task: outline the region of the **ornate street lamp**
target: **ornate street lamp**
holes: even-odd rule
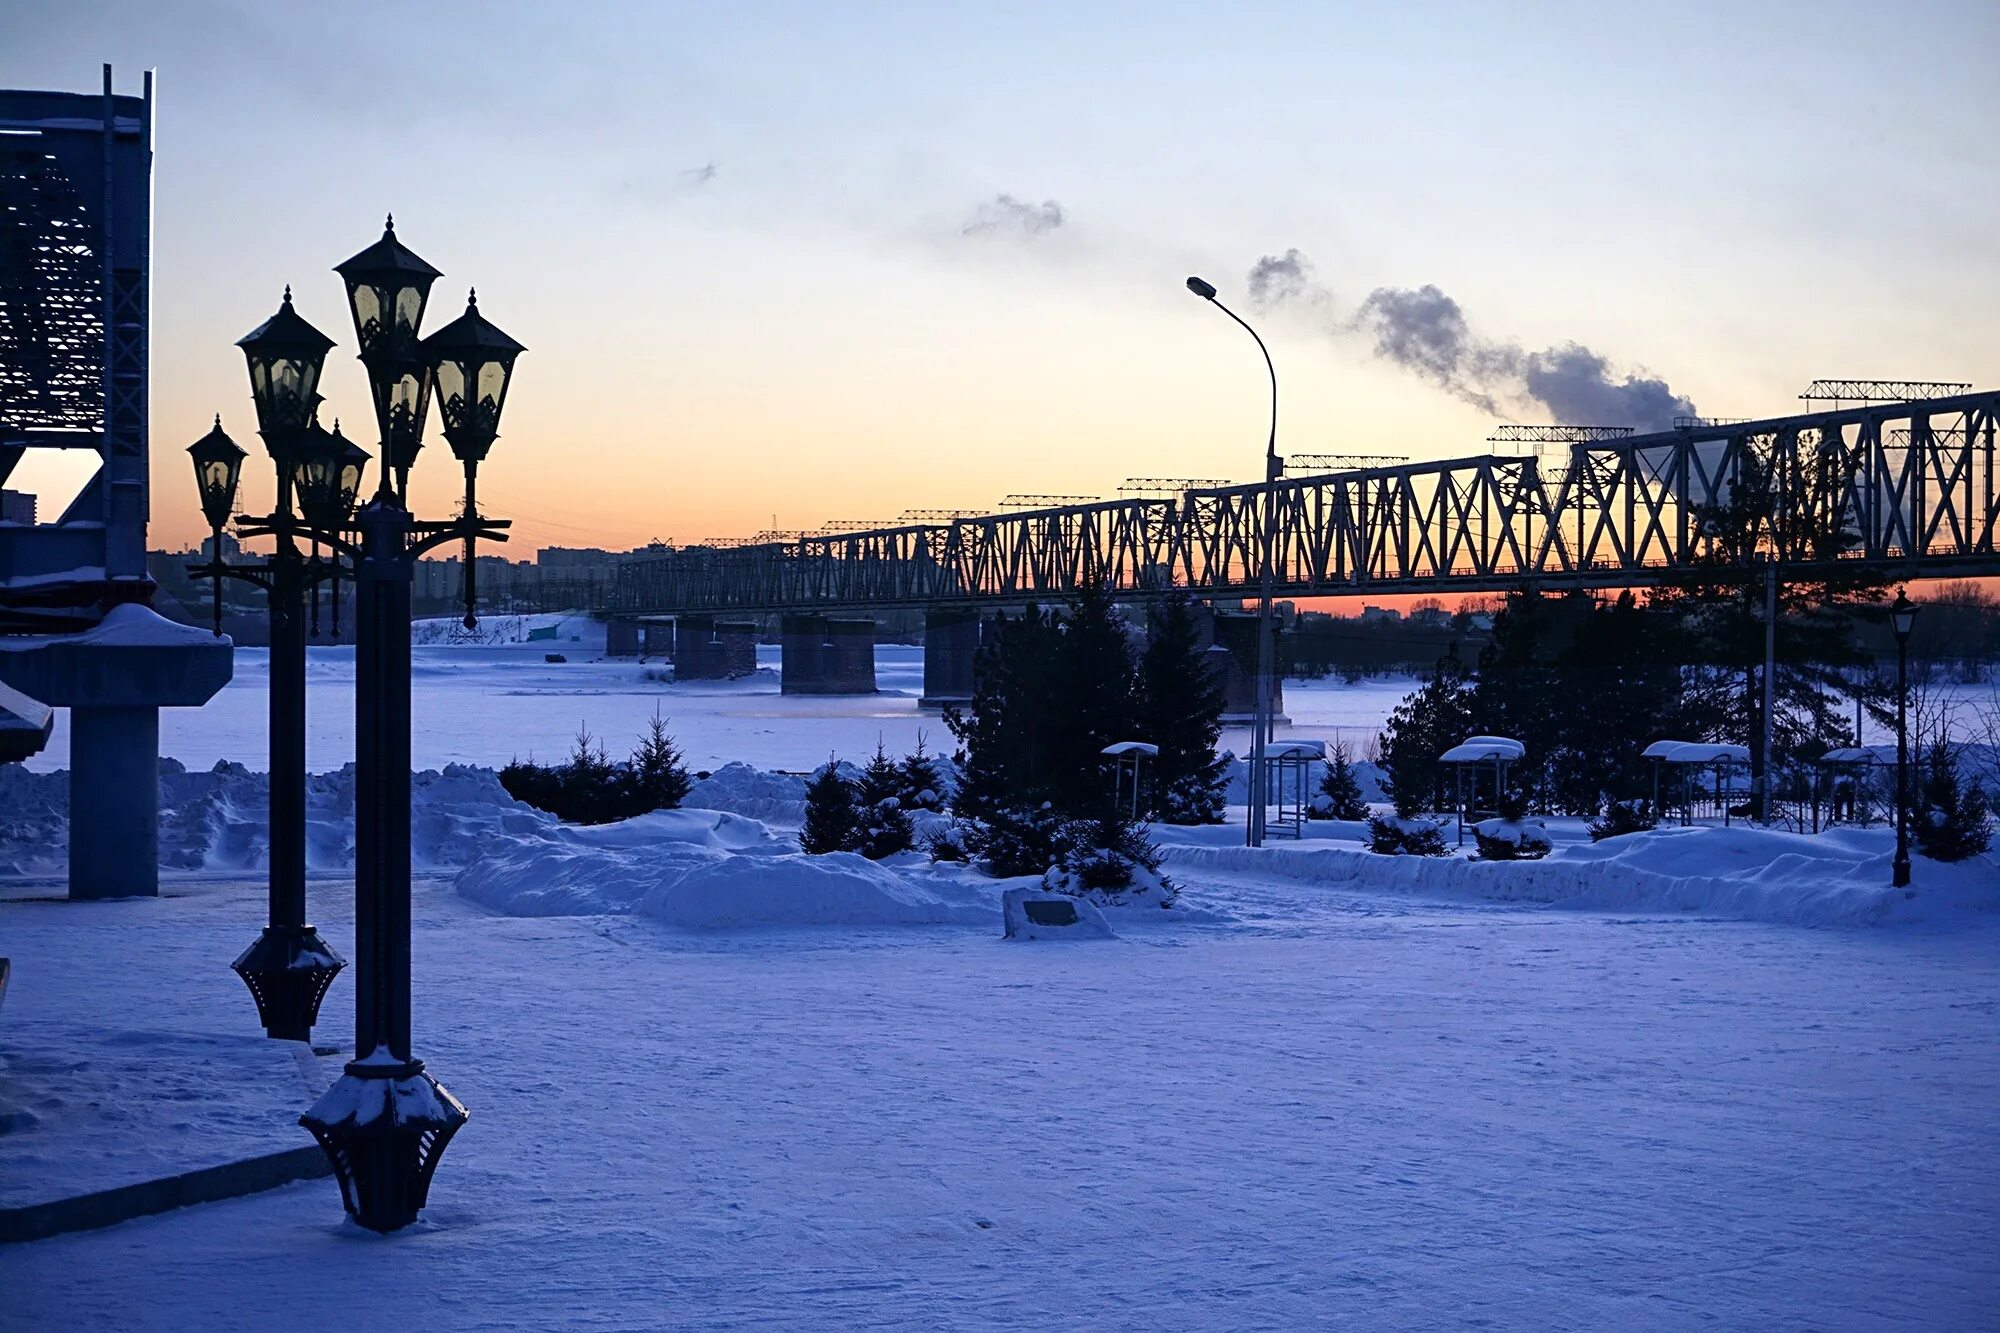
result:
[[[476,472],[495,439],[515,358],[525,348],[478,313],[475,290],[469,291],[467,309],[459,318],[422,342],[423,356],[431,368],[444,435],[465,470],[466,517],[476,517]],[[462,561],[466,628],[472,629],[476,620],[476,566],[471,535],[467,537]]]
[[[458,519],[417,524],[405,504],[407,472],[421,443],[420,431],[398,437],[406,419],[394,407],[404,401],[420,429],[427,386],[398,397],[409,363],[402,328],[414,337],[433,269],[395,243],[396,272],[426,275],[395,291],[416,291],[408,307],[381,298],[391,284],[369,280],[391,268],[375,261],[392,237],[340,266],[364,345],[363,359],[377,404],[390,404],[382,419],[385,459],[374,497],[339,531],[317,530],[312,534],[352,560],[357,587],[356,662],[356,1059],[301,1119],[326,1151],[340,1184],[344,1205],[359,1224],[383,1233],[407,1226],[424,1206],[437,1161],[469,1114],[412,1053],[410,897],[411,593],[416,561],[426,551],[450,542],[465,542],[468,570],[476,539],[505,541],[507,524],[479,518],[473,494],[474,473],[495,438],[514,358],[523,348],[468,307],[467,314],[418,347],[438,390],[447,438],[466,468],[467,499]],[[370,336],[398,345],[393,354],[368,351]],[[358,545],[346,536],[349,525],[360,533]]]
[[[380,240],[334,268],[346,285],[349,309],[360,349],[359,356],[368,370],[383,450],[385,473],[393,473],[398,494],[407,498],[407,475],[421,446],[431,382],[419,345],[419,331],[431,286],[441,273],[397,240],[391,215]]]
[[[1246,843],[1254,848],[1263,845],[1268,801],[1265,756],[1273,728],[1273,686],[1276,667],[1273,591],[1275,557],[1276,487],[1283,471],[1283,460],[1276,452],[1278,390],[1275,368],[1267,348],[1254,328],[1219,301],[1216,287],[1196,275],[1186,278],[1187,290],[1213,305],[1250,334],[1264,357],[1271,386],[1270,430],[1267,442],[1266,481],[1262,518],[1258,660],[1249,779],[1249,806],[1246,823]]]
[[[204,513],[216,538],[210,560],[189,572],[216,580],[214,616],[219,635],[222,609],[221,579],[233,578],[264,589],[267,595],[271,674],[269,697],[269,838],[268,927],[231,965],[251,992],[268,1036],[307,1041],[325,993],[344,963],[305,918],[306,729],[304,600],[307,588],[324,578],[339,578],[339,565],[306,567],[294,540],[301,530],[292,504],[310,488],[304,480],[318,454],[314,444],[320,380],[325,356],[335,343],[295,311],[289,285],[277,312],[237,343],[244,353],[261,436],[277,471],[276,499],[270,516],[241,528],[245,535],[272,535],[275,547],[269,560],[222,561],[219,538],[233,503],[242,455],[218,428],[191,447]],[[237,454],[234,469],[224,472],[232,449]]]
[[[222,565],[221,535],[233,512],[243,461],[248,454],[225,433],[218,413],[212,430],[189,447],[202,511],[211,529],[210,563]],[[221,577],[215,577],[213,591],[214,633],[220,638],[223,600]]]
[[[1908,686],[1907,679],[1908,643],[1919,606],[1908,600],[1904,589],[1899,588],[1896,600],[1890,608],[1890,620],[1897,645],[1898,663],[1897,694],[1897,792],[1896,849],[1892,871],[1892,887],[1907,888],[1911,879],[1908,833],[1909,783],[1908,778],[1907,713]]]

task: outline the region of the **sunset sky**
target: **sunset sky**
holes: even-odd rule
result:
[[[1009,492],[1112,494],[1125,476],[1253,477],[1266,429],[1264,371],[1248,338],[1181,286],[1200,272],[1267,334],[1283,386],[1281,450],[1446,456],[1476,452],[1496,419],[1548,420],[1547,405],[1387,353],[1371,292],[1434,286],[1461,311],[1467,345],[1533,354],[1575,342],[1715,416],[1778,415],[1818,375],[1993,381],[2000,259],[1993,242],[2000,87],[1991,70],[2000,6],[1919,4],[1892,22],[1879,5],[1097,4],[322,4],[9,0],[0,11],[0,86],[93,90],[108,59],[124,92],[159,70],[152,401],[153,545],[191,543],[201,532],[183,450],[218,410],[240,443],[257,448],[237,338],[268,316],[289,281],[304,315],[340,341],[326,376],[330,410],[365,442],[365,387],[332,265],[374,240],[392,209],[403,241],[442,269],[430,327],[454,315],[476,284],[483,312],[528,346],[481,491],[488,510],[515,518],[521,545],[628,545],[890,517],[906,507],[984,507]],[[1252,266],[1296,249],[1311,268],[1273,302],[1250,299]],[[416,489],[436,509],[456,494],[446,449],[433,433]],[[55,490],[63,469],[33,459],[10,484]],[[252,462],[250,502],[268,497],[268,467]]]

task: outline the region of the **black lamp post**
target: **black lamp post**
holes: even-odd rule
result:
[[[1899,588],[1896,600],[1890,608],[1890,619],[1897,645],[1898,665],[1897,708],[1897,792],[1896,849],[1892,873],[1892,886],[1900,888],[1909,886],[1911,875],[1908,836],[1908,818],[1909,796],[1907,728],[1907,680],[1908,642],[1919,606],[1908,600],[1904,589]]]
[[[1271,384],[1270,432],[1267,443],[1266,476],[1262,522],[1258,670],[1254,706],[1246,843],[1255,848],[1264,842],[1267,803],[1265,757],[1273,726],[1273,682],[1275,669],[1275,629],[1273,621],[1273,587],[1275,556],[1276,485],[1283,472],[1283,460],[1277,455],[1275,444],[1278,404],[1278,391],[1274,365],[1264,342],[1254,329],[1219,300],[1216,287],[1197,276],[1189,276],[1185,284],[1191,292],[1216,307],[1250,334],[1264,357]]]
[[[507,524],[479,518],[472,493],[473,472],[495,439],[512,364],[522,347],[479,316],[475,308],[429,341],[415,343],[425,297],[436,272],[385,233],[384,239],[340,266],[382,424],[385,459],[373,498],[354,516],[358,545],[341,533],[315,532],[353,562],[356,584],[356,1047],[343,1075],[301,1119],[331,1159],[348,1213],[364,1226],[383,1233],[407,1226],[424,1206],[438,1159],[469,1114],[412,1054],[410,892],[411,592],[416,560],[423,552],[448,542],[505,541]],[[467,501],[459,518],[439,523],[416,523],[405,503],[407,474],[420,445],[431,385],[437,386],[448,439],[466,467]]]
[[[324,994],[345,963],[305,919],[306,726],[304,600],[308,587],[341,574],[337,566],[307,568],[294,541],[299,528],[293,505],[302,495],[300,473],[313,453],[319,379],[333,341],[295,312],[288,286],[278,312],[238,343],[244,352],[261,434],[277,474],[274,508],[259,530],[275,538],[269,560],[223,561],[220,538],[234,504],[243,453],[219,426],[190,448],[203,509],[214,538],[209,560],[189,571],[214,580],[214,624],[220,634],[223,578],[251,583],[266,591],[270,645],[268,914],[266,929],[231,965],[251,992],[269,1037],[308,1041]]]

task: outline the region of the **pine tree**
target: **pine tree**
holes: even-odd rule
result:
[[[1048,762],[1043,741],[1049,727],[1048,690],[1055,667],[1057,632],[1052,617],[1032,605],[1017,617],[999,617],[989,625],[986,637],[976,656],[974,693],[965,712],[947,708],[944,720],[958,742],[958,779],[952,801],[953,812],[964,818],[987,821],[1004,809],[1038,805],[1045,797],[1043,774]]]
[[[1126,626],[1106,586],[1089,583],[1072,597],[1058,628],[1054,666],[1046,697],[1047,723],[1043,744],[1050,758],[1044,773],[1045,797],[1059,814],[1073,819],[1094,816],[1103,809],[1109,790],[1102,751],[1111,743],[1132,739],[1137,723],[1137,681]]]
[[[1320,790],[1320,798],[1313,803],[1311,813],[1314,818],[1351,821],[1365,820],[1370,813],[1353,770],[1349,750],[1345,742],[1336,741],[1326,767]]]
[[[1444,774],[1438,758],[1447,749],[1462,742],[1471,731],[1470,693],[1466,672],[1454,649],[1437,663],[1429,680],[1420,689],[1405,697],[1391,715],[1381,734],[1381,748],[1390,794],[1399,815],[1409,817],[1424,809],[1439,809],[1444,796]]]
[[[855,792],[858,820],[853,847],[871,860],[877,860],[910,849],[915,843],[910,814],[902,807],[903,775],[900,765],[889,757],[879,738],[878,749],[861,774]]]
[[[690,780],[680,752],[667,731],[665,721],[656,708],[638,747],[633,751],[629,766],[632,813],[637,814],[656,810],[677,808],[689,792]]]
[[[1228,760],[1217,753],[1226,698],[1221,681],[1208,663],[1208,653],[1200,645],[1200,629],[1186,592],[1177,589],[1157,603],[1151,618],[1150,639],[1138,663],[1136,725],[1139,737],[1158,746],[1159,754],[1151,763],[1150,811],[1169,824],[1211,824],[1223,821],[1228,777]]]
[[[803,851],[814,855],[853,850],[857,846],[859,817],[856,807],[856,795],[853,785],[839,773],[836,757],[830,755],[827,764],[817,771],[806,789],[806,809],[800,844]]]
[[[904,759],[899,767],[901,782],[899,793],[905,810],[939,812],[944,809],[946,781],[935,757],[928,753],[926,746],[926,733],[919,729],[913,752]]]
[[[1909,819],[1910,835],[1919,853],[1933,860],[1952,862],[1965,860],[1986,850],[1991,838],[1986,797],[1977,784],[1963,784],[1957,772],[1956,755],[1948,744],[1941,742],[1932,746],[1926,759],[1924,785]]]

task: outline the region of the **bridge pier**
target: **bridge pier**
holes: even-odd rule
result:
[[[641,627],[637,622],[614,619],[606,622],[606,656],[611,657],[637,657],[641,650]]]
[[[1230,725],[1248,725],[1255,720],[1259,617],[1255,611],[1228,611],[1209,609],[1210,663],[1223,682],[1225,697],[1223,722]],[[1282,652],[1278,652],[1271,692],[1273,724],[1287,724],[1291,721],[1284,713],[1282,690]]]
[[[688,614],[676,617],[672,659],[676,681],[727,678],[721,664],[721,654],[716,639],[716,624],[713,616]]]
[[[755,621],[719,621],[715,621],[715,640],[720,659],[722,678],[733,679],[753,675],[757,669],[757,645],[760,625]]]
[[[639,654],[646,657],[671,658],[673,654],[676,626],[672,624],[648,621],[639,627]]]
[[[781,620],[781,693],[802,695],[869,694],[875,693],[874,648],[875,622],[871,619],[831,618],[814,614],[787,614]]]
[[[974,688],[975,657],[983,637],[984,623],[979,611],[969,608],[932,608],[926,614],[924,645],[924,680],[919,709],[940,711],[947,707],[962,707],[970,703]]]

